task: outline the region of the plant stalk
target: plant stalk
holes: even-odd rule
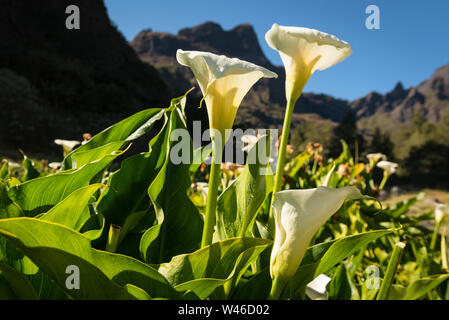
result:
[[[446,238],[446,234],[442,234],[441,237],[441,251],[442,267],[444,270],[449,271],[448,263],[447,250]]]
[[[441,221],[437,222],[436,223],[433,232],[430,246],[430,250],[433,251],[434,251],[436,245],[436,241],[438,237],[440,227],[441,223]]]
[[[383,280],[381,286],[377,295],[376,300],[386,300],[388,296],[388,293],[393,282],[393,279],[395,274],[402,255],[403,251],[405,247],[405,243],[399,242],[394,245],[394,248]]]
[[[385,173],[384,172],[383,178],[381,182],[379,187],[379,191],[382,191],[384,188],[387,181],[389,177],[389,175]]]
[[[292,115],[296,100],[289,98],[287,102],[286,112],[285,115],[282,132],[281,139],[279,147],[279,151],[277,164],[275,178],[271,200],[268,224],[271,232],[274,225],[274,221],[272,209],[272,205],[274,201],[274,194],[282,189],[282,179],[284,175],[285,158],[286,154],[286,148],[288,141]]]
[[[202,238],[201,247],[207,246],[211,244],[213,239],[214,228],[216,220],[216,204],[217,200],[218,188],[220,182],[221,162],[221,151],[216,149],[215,143],[213,139],[212,142],[212,157],[210,173],[208,188],[208,195],[207,199],[205,217]],[[216,160],[220,159],[220,161]]]
[[[282,293],[286,284],[286,281],[283,280],[278,277],[275,277],[272,282],[272,285],[270,293],[268,297],[268,300],[278,300]]]
[[[118,244],[119,237],[120,235],[121,227],[113,224],[111,224],[110,227],[108,235],[108,238],[106,246],[106,251],[108,251],[113,253],[116,251]]]

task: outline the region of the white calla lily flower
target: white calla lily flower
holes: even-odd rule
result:
[[[367,159],[371,162],[369,163],[373,162],[375,163],[381,160],[386,161],[387,159],[386,155],[385,155],[381,153],[371,153],[366,155]]]
[[[331,278],[323,274],[318,275],[314,280],[307,284],[306,289],[306,295],[312,300],[323,300],[327,299],[326,288],[328,284],[331,280]]]
[[[270,47],[278,51],[285,67],[286,75],[286,91],[287,97],[295,101],[298,99],[305,85],[313,73],[317,70],[324,70],[342,61],[352,54],[351,46],[346,42],[332,35],[313,29],[299,27],[281,26],[277,24],[273,24],[272,28],[266,33],[265,38]]]
[[[377,167],[381,168],[387,176],[389,176],[394,173],[395,173],[398,167],[398,164],[393,162],[387,161],[381,161],[377,163]]]
[[[356,187],[332,188],[321,186],[313,189],[295,190],[287,190],[278,192],[274,195],[276,199],[273,205],[274,216],[276,227],[273,247],[271,255],[270,270],[271,277],[279,283],[276,285],[281,287],[275,288],[275,296],[279,294],[286,282],[294,275],[300,264],[308,246],[313,237],[318,230],[341,206],[346,199],[359,199],[364,197]]]
[[[54,142],[56,144],[62,146],[64,152],[64,156],[65,155],[71,152],[76,146],[81,144],[81,142],[76,140],[71,140],[55,139]]]
[[[437,223],[442,221],[446,218],[449,217],[449,206],[444,204],[438,203],[437,203],[435,207],[435,219]]]
[[[237,110],[241,102],[252,86],[261,78],[277,78],[277,74],[257,65],[235,58],[229,58],[223,55],[218,55],[207,52],[195,51],[184,51],[178,48],[177,53],[177,61],[182,65],[190,67],[196,79],[203,94],[206,104],[208,112],[210,128],[219,131],[222,136],[223,142],[227,141],[224,135],[226,129],[231,129],[233,125]]]

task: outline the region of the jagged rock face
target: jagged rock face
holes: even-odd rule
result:
[[[14,84],[14,91],[7,91],[9,86],[4,86],[0,89],[5,98],[0,100],[2,115],[0,119],[0,126],[16,137],[14,142],[7,137],[4,129],[0,135],[0,146],[13,143],[12,148],[23,148],[25,152],[59,152],[59,148],[53,145],[54,138],[79,139],[84,131],[95,133],[118,120],[147,107],[165,105],[169,100],[169,92],[156,69],[140,61],[134,51],[111,23],[102,0],[46,0],[44,4],[39,1],[2,0],[0,7],[0,29],[2,33],[0,44],[0,82]],[[80,10],[80,30],[68,30],[65,26],[65,21],[68,16],[65,12],[68,5],[77,5]],[[18,106],[19,99],[23,107]],[[21,123],[15,126],[11,123]]]
[[[135,50],[141,59],[154,65],[159,71],[163,79],[172,90],[174,96],[181,94],[193,86],[197,85],[192,73],[188,68],[179,65],[176,60],[176,49],[206,51],[231,57],[236,57],[262,66],[278,74],[278,79],[261,79],[248,94],[243,101],[236,119],[236,126],[259,128],[278,127],[282,126],[285,104],[285,93],[284,89],[285,75],[283,67],[273,66],[263,53],[253,28],[247,24],[241,24],[228,31],[222,29],[220,25],[212,22],[207,22],[197,26],[180,30],[177,35],[146,30],[140,32],[130,44]],[[293,119],[293,125],[299,125],[303,119],[301,115],[315,113],[323,118],[335,121],[341,121],[350,109],[346,101],[335,99],[329,96],[308,94],[302,97],[295,108],[296,115]],[[201,97],[201,92],[197,89],[192,96],[198,101]]]
[[[171,64],[176,62],[176,49],[206,51],[218,54],[235,57],[255,63],[268,68],[274,68],[264,55],[260,47],[255,33],[251,25],[246,24],[242,24],[229,31],[223,30],[220,25],[212,22],[207,22],[192,28],[186,28],[179,31],[177,35],[146,30],[140,32],[130,44],[135,50],[141,59],[154,65]]]
[[[438,122],[445,113],[449,111],[449,64],[438,69],[430,79],[415,87],[404,89],[402,84],[398,83],[392,91],[384,95],[373,92],[362,98],[356,100],[350,103],[352,109],[356,115],[357,119],[376,116],[380,114],[386,114],[394,120],[400,122],[408,122],[416,112],[420,112],[429,120],[433,122]]]

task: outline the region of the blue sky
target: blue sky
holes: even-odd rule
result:
[[[449,62],[449,1],[445,0],[412,1],[408,0],[347,0],[343,1],[327,0],[279,0],[275,1],[257,0],[195,0],[191,1],[179,0],[104,0],[110,17],[128,40],[132,40],[139,31],[150,28],[156,31],[176,33],[182,28],[195,26],[206,21],[218,22],[226,31],[242,23],[248,23],[253,25],[264,53],[272,63],[278,65],[282,64],[278,54],[265,43],[264,36],[274,22],[283,25],[309,27],[333,34],[351,44],[354,52],[347,60],[327,70],[315,72],[304,91],[330,94],[336,97],[350,100],[363,96],[372,90],[383,93],[391,90],[399,80],[407,87],[415,86],[431,76],[435,69]],[[365,26],[365,21],[368,16],[365,12],[366,7],[372,4],[380,7],[380,30],[368,30]]]

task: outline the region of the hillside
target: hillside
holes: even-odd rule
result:
[[[278,73],[279,80],[266,80],[260,81],[244,100],[236,120],[237,125],[251,125],[255,127],[278,127],[282,124],[284,109],[284,71],[282,67],[272,65],[268,59],[264,56],[252,26],[247,24],[241,24],[230,30],[223,30],[220,25],[212,22],[207,22],[194,27],[182,29],[176,35],[148,30],[143,30],[130,43],[142,61],[152,64],[159,70],[163,79],[175,94],[179,94],[196,85],[193,75],[189,69],[178,64],[175,59],[176,49],[208,51],[233,57],[237,57],[258,64]],[[406,89],[400,82],[390,92],[383,94],[372,92],[366,96],[354,101],[339,100],[327,95],[318,95],[310,93],[304,93],[295,109],[293,125],[297,125],[306,119],[317,121],[341,122],[349,111],[353,111],[362,128],[371,130],[376,126],[384,125],[393,130],[399,123],[407,123],[413,116],[415,112],[419,112],[432,122],[438,122],[449,108],[449,64],[438,69],[432,77],[418,86]],[[196,90],[197,98],[200,99],[200,91]]]
[[[166,86],[155,69],[147,64],[141,62],[122,36],[111,23],[102,0],[46,0],[44,5],[39,1],[24,1],[2,0],[0,6],[0,27],[2,38],[0,42],[0,149],[3,154],[10,152],[17,154],[17,148],[22,148],[26,153],[60,154],[59,147],[53,144],[54,138],[80,139],[84,132],[96,133],[113,123],[146,107],[165,105],[169,99],[169,93]],[[81,30],[69,30],[65,28],[66,7],[72,4],[79,6],[81,14]]]
[[[285,102],[284,83],[285,75],[283,67],[272,65],[262,51],[253,28],[248,24],[241,24],[230,30],[223,30],[221,26],[212,22],[207,22],[197,26],[180,30],[177,35],[147,30],[140,32],[130,43],[142,61],[148,62],[156,67],[164,80],[175,95],[181,94],[193,86],[197,85],[192,73],[188,68],[179,65],[175,58],[177,49],[206,51],[238,58],[263,66],[277,73],[280,77],[276,80],[264,79],[258,82],[245,98],[237,115],[236,125],[242,127],[264,128],[281,126],[283,121]],[[342,120],[350,108],[347,102],[325,95],[318,95],[305,93],[296,107],[292,125],[296,125],[312,117],[317,121],[338,122]],[[196,96],[200,100],[201,91],[195,90]]]

